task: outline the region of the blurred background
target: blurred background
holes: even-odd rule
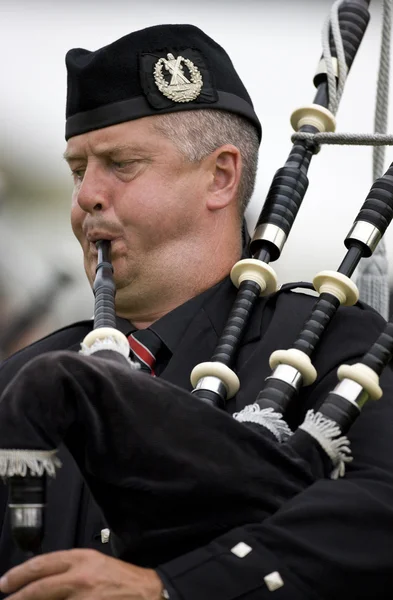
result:
[[[125,0],[0,0],[0,315],[0,348],[3,356],[56,328],[92,316],[93,298],[82,269],[82,254],[71,232],[68,217],[72,184],[70,174],[63,160],[66,81],[64,58],[67,49],[78,47],[94,50],[134,30],[161,23],[192,23],[202,28],[228,51],[253,100],[264,129],[259,171],[255,194],[247,215],[249,227],[252,231],[275,170],[283,165],[291,147],[289,116],[296,107],[313,102],[314,92],[312,81],[321,52],[321,30],[332,4],[330,0]],[[311,165],[309,190],[281,259],[275,266],[281,282],[310,279],[321,269],[336,269],[344,254],[343,240],[372,183],[372,148],[324,146]],[[337,117],[337,132],[372,133],[381,28],[382,2],[371,0],[372,20],[350,74]],[[386,237],[389,260],[393,265],[393,230]],[[393,159],[393,150],[391,146],[387,151],[386,169]]]

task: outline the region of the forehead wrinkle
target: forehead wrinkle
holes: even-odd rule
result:
[[[107,145],[103,144],[102,147],[98,147],[97,149],[93,150],[93,154],[100,156],[113,154],[117,152],[128,151],[138,153],[146,153],[146,149],[141,146],[137,144],[109,144]]]

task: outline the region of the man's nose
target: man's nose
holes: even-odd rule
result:
[[[86,169],[85,173],[77,194],[77,201],[82,210],[89,213],[92,213],[96,211],[102,211],[108,208],[110,201],[110,193],[107,180],[104,174],[99,169],[88,166]]]

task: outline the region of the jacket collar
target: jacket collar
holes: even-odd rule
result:
[[[190,381],[190,374],[193,368],[201,362],[210,361],[227,321],[236,297],[237,291],[228,277],[216,287],[215,293],[208,298],[192,318],[184,335],[174,352],[171,360],[160,377],[188,390],[192,389]],[[241,344],[243,346],[259,339],[261,335],[263,309],[266,303],[266,299],[260,299],[256,304]]]

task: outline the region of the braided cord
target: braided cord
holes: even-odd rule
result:
[[[377,85],[376,107],[374,121],[374,131],[377,133],[386,134],[388,126],[389,93],[390,77],[390,50],[392,17],[392,0],[384,0],[382,22],[382,36],[380,54],[380,61]],[[373,151],[373,182],[384,173],[385,155],[386,149],[383,147],[376,147]]]
[[[324,26],[322,33],[322,40],[323,54],[327,70],[328,90],[329,100],[328,109],[335,115],[338,109],[346,80],[348,71],[345,55],[344,47],[340,29],[339,18],[339,8],[344,0],[337,0],[333,5],[329,16]],[[331,30],[337,54],[338,68],[338,80],[336,85],[336,77],[334,71],[331,51],[330,46],[330,30]]]
[[[299,141],[309,141],[314,143],[317,145],[347,145],[370,146],[374,146],[376,147],[388,145],[393,145],[393,135],[389,135],[380,133],[368,134],[334,133],[315,133],[317,134],[302,132],[292,134],[292,142]]]
[[[381,46],[376,98],[376,104],[374,120],[374,134],[326,133],[309,133],[299,132],[292,135],[291,142],[306,141],[319,145],[325,144],[334,145],[373,145],[373,182],[384,173],[386,145],[393,145],[393,135],[387,135],[388,121],[390,70],[390,48],[393,0],[384,0],[383,5]],[[337,0],[333,5],[329,17],[324,25],[322,37],[323,52],[327,73],[329,104],[328,108],[335,115],[340,102],[348,71],[346,63],[339,23],[339,9],[344,0]],[[362,260],[359,264],[357,282],[360,294],[360,298],[376,309],[384,318],[388,319],[389,307],[388,264],[384,240],[381,240],[372,257],[366,261]],[[333,37],[337,55],[337,78],[334,69],[330,46],[330,31]]]
[[[375,308],[387,320],[389,316],[389,298],[388,263],[385,243],[382,239],[371,258],[366,261],[362,260],[359,265],[357,283],[359,290],[360,298]],[[392,0],[384,0],[382,20],[382,35],[380,53],[380,59],[377,85],[376,104],[374,120],[374,132],[383,136],[387,132],[388,126],[389,91],[390,75],[390,48],[392,17]],[[382,175],[384,171],[386,148],[382,145],[373,147],[373,161],[372,176],[374,181]]]

